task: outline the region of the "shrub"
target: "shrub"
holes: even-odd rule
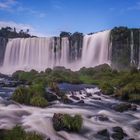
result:
[[[108,94],[109,95],[114,93],[114,89],[109,83],[103,82],[105,83],[101,83],[100,87],[101,89],[104,94]]]
[[[82,127],[83,121],[82,117],[80,115],[76,115],[73,117],[67,114],[54,114],[53,119],[53,126],[56,131],[65,130],[65,131],[78,132],[80,131]]]
[[[43,137],[40,135],[34,132],[30,132],[26,133],[20,126],[16,126],[11,130],[5,130],[3,137],[3,139],[1,140],[43,140]]]
[[[41,84],[34,84],[32,85],[31,85],[29,89],[32,96],[43,96],[44,98],[45,92],[45,87]]]
[[[131,83],[130,83],[126,85],[120,89],[116,92],[116,95],[119,96],[122,100],[135,101],[137,102],[140,98],[140,84],[138,83],[133,83],[135,82]]]
[[[30,96],[28,88],[27,88],[23,86],[19,87],[18,87],[12,95],[12,99],[17,102],[24,104],[29,104],[30,100]]]
[[[31,133],[31,132],[27,134],[26,135],[26,139],[24,140],[43,140],[42,136],[34,132]]]
[[[41,107],[46,107],[48,104],[47,100],[43,97],[39,96],[35,96],[31,98],[33,99],[30,100],[30,104],[34,106]]]

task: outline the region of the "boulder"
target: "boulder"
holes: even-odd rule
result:
[[[110,140],[110,136],[108,130],[107,129],[103,129],[103,130],[97,132],[97,136],[102,140]]]
[[[112,128],[113,132],[111,136],[114,140],[121,140],[128,135],[126,133],[125,134],[122,128],[118,126]]]
[[[122,103],[118,104],[114,106],[113,107],[114,110],[120,112],[128,111],[129,110],[136,111],[137,110],[137,106],[135,105],[133,105],[129,103]]]

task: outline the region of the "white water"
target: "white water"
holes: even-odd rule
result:
[[[131,31],[131,45],[130,43],[131,49],[131,60],[130,58],[131,62],[129,63],[134,64],[134,42],[133,31]]]
[[[82,62],[83,66],[88,67],[94,66],[106,63],[109,63],[108,55],[109,55],[110,36],[110,31],[104,31],[106,32],[101,32],[91,35],[86,35],[84,38],[83,46],[82,57]]]
[[[47,38],[31,38],[23,39],[25,38],[19,39],[21,38],[13,39],[9,40],[9,41],[6,48],[3,65],[0,71],[1,72],[6,74],[10,74],[18,70],[23,70],[28,71],[32,69],[39,71],[45,70],[47,68],[53,68],[56,66],[63,66],[67,68],[69,68],[73,70],[77,70],[84,66],[85,67],[93,67],[100,64],[109,63],[109,57],[108,59],[109,51],[109,43],[110,31],[106,31],[102,32],[96,33],[92,35],[86,35],[83,40],[82,55],[80,59],[76,59],[74,58],[72,62],[69,59],[70,52],[69,45],[69,39],[67,38],[62,38],[60,47],[60,38],[57,38],[56,41],[53,37]],[[77,54],[77,50],[75,50],[75,54]]]
[[[140,69],[140,42],[139,44],[139,54],[138,65],[138,69]],[[140,30],[139,32],[139,43],[140,41]]]
[[[112,131],[112,127],[119,126],[123,128],[124,132],[128,134],[128,137],[124,140],[128,140],[130,138],[135,138],[135,140],[139,140],[140,138],[140,126],[139,128],[140,120],[140,108],[138,105],[138,111],[129,111],[122,113],[117,112],[112,109],[112,105],[120,103],[117,101],[109,97],[102,95],[95,94],[95,92],[99,91],[98,87],[93,89],[88,89],[82,90],[81,92],[75,91],[77,92],[73,92],[74,95],[82,99],[86,103],[82,104],[78,104],[68,105],[60,103],[59,102],[54,104],[53,105],[43,109],[41,108],[26,106],[18,104],[11,103],[8,101],[4,100],[0,98],[0,129],[10,129],[17,124],[19,124],[27,131],[35,131],[44,135],[47,140],[48,136],[51,140],[100,140],[100,137],[99,139],[95,137],[95,134],[99,131],[104,129],[108,129],[110,133]],[[67,113],[71,115],[80,114],[81,114],[84,121],[83,120],[83,125],[81,133],[70,133],[63,131],[56,132],[53,128],[52,122],[52,118],[54,114],[55,113]],[[108,120],[106,121],[101,121],[98,116],[103,116],[108,118]],[[87,97],[87,93],[91,93],[93,95],[89,97]],[[97,100],[96,98],[101,98],[101,100]],[[70,94],[69,92],[68,97],[70,97],[71,93]],[[73,101],[76,102],[78,101]]]

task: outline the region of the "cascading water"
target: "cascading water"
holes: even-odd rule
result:
[[[77,53],[74,56],[73,60],[69,60],[70,56],[70,47],[69,39],[66,37],[60,38],[56,37],[44,38],[28,38],[24,39],[24,38],[11,39],[8,43],[6,49],[3,65],[0,71],[6,74],[10,74],[18,70],[23,70],[28,71],[32,69],[39,71],[45,70],[47,68],[52,68],[56,66],[63,66],[70,69],[75,70],[79,69],[82,67],[93,67],[97,65],[105,63],[109,63],[108,54],[109,56],[110,32],[111,31],[106,31],[102,32],[96,33],[92,35],[85,35],[83,39],[82,56],[78,60],[78,55],[79,55],[76,50],[73,52]],[[75,43],[74,46],[70,46],[76,48],[75,47]]]
[[[139,45],[139,54],[138,65],[138,69],[140,69],[140,43]],[[139,43],[140,41],[140,30],[139,32]]]
[[[131,62],[129,63],[134,64],[134,42],[133,31],[131,31],[131,45],[130,43],[131,49],[131,59],[130,57]]]
[[[108,49],[110,42],[110,31],[104,31],[106,32],[101,32],[91,35],[86,35],[84,38],[83,45],[82,60],[83,66],[88,67],[94,66],[106,63],[109,63],[108,55],[109,53]]]

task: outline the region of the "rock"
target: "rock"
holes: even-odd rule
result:
[[[114,133],[110,136],[115,140],[122,140],[124,137],[122,134],[116,133]]]
[[[131,110],[133,111],[137,111],[137,105],[131,105]]]
[[[51,93],[46,93],[45,97],[49,102],[53,101],[58,100],[57,96],[55,94]]]
[[[97,97],[92,97],[92,99],[97,100],[101,100],[101,98]]]
[[[83,104],[84,102],[84,100],[81,100],[77,103]]]
[[[76,96],[73,95],[69,96],[75,100],[80,100],[80,98]]]
[[[97,96],[101,96],[102,93],[99,91],[94,93],[94,94],[99,95]]]
[[[114,132],[116,132],[123,133],[123,129],[121,127],[117,126],[112,128]]]
[[[79,132],[81,130],[83,121],[82,117],[79,115],[77,115],[73,116],[73,117],[68,114],[62,114],[58,113],[57,115],[56,112],[53,116],[52,120],[54,129],[57,131],[62,131],[60,130],[71,132]]]
[[[106,138],[108,138],[108,140],[109,140],[109,133],[107,129],[103,129],[103,130],[97,132],[97,135],[102,136]]]
[[[63,96],[61,99],[63,103],[68,104],[70,104],[74,102],[67,97],[68,96]]]
[[[121,140],[126,136],[128,135],[126,134],[125,134],[122,128],[118,126],[112,128],[113,132],[111,136],[114,140]]]
[[[116,105],[112,108],[116,111],[121,112],[122,112],[130,110],[136,111],[137,110],[137,106],[133,105],[129,103],[121,103]]]
[[[101,121],[108,121],[109,120],[107,116],[103,115],[98,115],[97,118]]]
[[[87,97],[91,97],[93,95],[91,93],[87,93],[86,96]]]
[[[81,97],[81,99],[86,99],[83,97]]]

